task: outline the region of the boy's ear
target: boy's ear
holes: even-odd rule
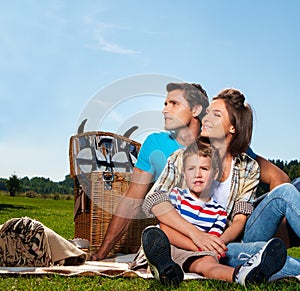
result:
[[[195,105],[192,109],[193,118],[194,117],[198,117],[202,111],[203,109],[202,105]]]

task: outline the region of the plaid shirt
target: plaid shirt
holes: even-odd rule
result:
[[[260,170],[257,162],[246,154],[244,153],[234,157],[234,162],[230,193],[228,198],[228,202],[226,210],[228,214],[228,218],[232,221],[233,217],[237,214],[243,214],[248,215],[252,214],[254,201],[256,197],[255,193],[259,182]],[[146,196],[143,205],[143,210],[147,216],[154,216],[151,212],[152,207],[165,201],[169,201],[169,194],[172,188],[176,186],[182,188],[186,188],[186,186],[183,175],[183,169],[182,156],[184,149],[179,149],[170,156],[166,165],[159,179],[155,183]]]

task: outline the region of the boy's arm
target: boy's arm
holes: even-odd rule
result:
[[[225,243],[226,244],[235,240],[243,233],[245,225],[247,220],[247,216],[243,214],[239,214],[235,215],[231,224],[224,232],[221,236],[221,238]]]
[[[198,251],[199,249],[198,248],[190,238],[184,235],[175,229],[163,223],[160,223],[160,227],[165,233],[169,239],[170,243],[175,246],[183,249],[193,251]],[[224,231],[226,225],[227,215],[227,214],[224,210],[224,212],[218,215],[218,219],[215,222],[211,228],[208,233],[212,235],[214,235],[218,237],[221,236]]]
[[[216,236],[211,234],[206,233],[200,230],[181,216],[169,201],[167,201],[159,204],[155,205],[152,209],[153,214],[157,217],[160,222],[165,224],[179,232],[185,236],[191,239],[196,246],[200,249],[204,251],[213,251],[218,254],[223,254],[226,252],[227,248],[223,240]]]
[[[187,250],[196,251],[198,250],[197,246],[194,244],[192,240],[176,230],[162,223],[160,223],[160,227],[164,232],[167,236],[171,244],[179,248]]]

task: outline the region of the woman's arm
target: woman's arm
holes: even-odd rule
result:
[[[260,170],[257,162],[248,156],[249,155],[244,154],[238,159],[237,168],[235,168],[233,176],[233,183],[231,191],[231,198],[229,202],[229,206],[232,207],[230,212],[229,219],[230,220],[229,227],[225,231],[221,237],[225,242],[227,244],[238,239],[243,232],[244,228],[247,218],[253,211],[253,203],[255,199],[256,195],[255,193],[259,182],[259,178]]]
[[[244,153],[241,157],[241,160],[238,165],[238,169],[234,171],[233,184],[233,191],[236,192],[235,198],[235,207],[237,206],[237,202],[250,203],[254,203],[256,196],[256,192],[260,177],[260,168],[258,162],[254,160]],[[240,213],[247,214],[245,215],[252,214],[247,212],[245,213],[242,212],[243,209],[238,209],[238,211],[235,211],[232,215],[233,218],[235,214]],[[240,208],[242,207],[237,207]]]
[[[289,183],[290,181],[289,176],[278,167],[269,161],[264,158],[260,156],[256,156],[256,160],[259,164],[261,173],[260,174],[260,180],[264,183],[268,184],[271,190],[277,186],[284,183]]]

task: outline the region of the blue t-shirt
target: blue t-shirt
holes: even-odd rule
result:
[[[249,147],[246,152],[246,154],[250,156],[252,159],[256,159],[257,156],[250,147]]]
[[[148,136],[145,140],[140,150],[137,161],[135,167],[147,172],[152,173],[154,180],[157,180],[164,168],[167,162],[168,157],[175,151],[180,148],[184,148],[184,146],[180,144],[173,138],[169,132],[162,132],[158,133],[153,133]]]
[[[155,182],[158,179],[165,166],[167,162],[168,157],[174,152],[179,149],[185,147],[177,142],[172,136],[170,132],[162,132],[158,133],[153,133],[148,136],[145,140],[139,152],[138,158],[135,167],[136,167],[146,172],[149,172],[153,177]],[[254,159],[256,158],[256,154],[252,150],[252,149],[248,147],[247,154]]]

